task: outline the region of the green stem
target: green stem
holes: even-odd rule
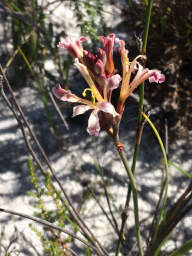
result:
[[[152,9],[153,0],[149,0],[148,3],[146,14],[145,22],[145,26],[144,35],[142,49],[142,54],[146,54],[146,50],[148,37],[150,22]]]
[[[142,55],[144,55],[146,54],[146,50],[148,38],[150,22],[152,9],[153,0],[149,0],[148,3],[146,14],[145,21],[145,27],[143,41],[141,52]],[[145,86],[144,82],[143,82],[140,87],[140,95],[139,108],[138,119],[139,123],[141,122],[142,118],[141,112],[140,111],[143,111],[144,92],[144,88]]]
[[[136,143],[133,157],[131,170],[132,170],[133,175],[134,175],[136,167],[136,164],[138,156],[141,138],[143,130],[142,116],[141,112],[143,111],[144,93],[144,88],[145,86],[144,81],[140,86],[140,99],[139,103],[138,122],[137,139]],[[141,54],[145,54],[146,52],[147,41],[148,37],[150,21],[151,16],[152,6],[153,0],[150,0],[148,3],[147,12],[146,10],[145,28],[143,42],[141,53]],[[130,199],[131,195],[131,187],[130,185],[128,189],[127,196],[126,204],[128,207]]]
[[[141,112],[143,111],[144,93],[144,83],[142,83],[140,87],[140,96],[139,105],[138,120],[137,139],[134,152],[131,169],[132,170],[132,174],[133,176],[135,172],[137,159],[138,157],[140,142],[143,130],[144,123],[142,121],[142,117]],[[145,28],[143,42],[141,52],[141,54],[146,54],[147,41],[148,37],[150,21],[151,16],[152,6],[153,0],[149,0],[148,3],[146,14],[145,23]],[[124,228],[127,218],[126,213],[124,219],[122,219],[121,229],[120,230],[120,234],[117,246],[116,252],[116,256],[118,256],[120,251],[120,247],[123,241],[123,234]],[[125,204],[125,208],[124,210],[128,209],[131,196],[132,186],[129,186],[128,188],[126,201]]]
[[[168,187],[169,181],[168,164],[166,152],[162,141],[160,136],[157,130],[153,124],[150,120],[146,115],[146,114],[142,112],[142,114],[147,121],[149,123],[153,130],[157,138],[163,154],[164,159],[165,171],[166,172],[165,183],[164,193],[161,204],[160,209],[159,215],[157,219],[156,228],[155,226],[154,234],[152,238],[151,242],[152,246],[155,241],[156,241],[158,233],[161,223],[161,222],[163,218],[163,213],[165,209],[165,207],[167,200]]]
[[[143,111],[144,93],[144,88],[145,86],[144,81],[140,86],[140,96],[139,105],[138,120],[138,124],[137,141],[135,147],[132,164],[132,168],[133,175],[135,172],[137,159],[138,157],[139,148],[140,144],[140,141],[142,134],[143,129],[142,124],[142,116],[141,112]],[[149,0],[148,3],[146,14],[145,23],[145,29],[144,34],[143,43],[141,51],[141,54],[146,54],[146,50],[148,37],[150,21],[152,8],[153,0]],[[132,193],[128,191],[128,195]],[[128,202],[130,200],[129,198]],[[130,199],[130,196],[129,197]]]
[[[141,238],[140,234],[139,221],[139,217],[138,200],[138,196],[137,189],[133,174],[131,170],[128,165],[128,162],[123,151],[120,151],[119,154],[120,157],[126,170],[128,176],[130,181],[131,186],[133,193],[134,212],[135,220],[135,224],[136,234],[139,251],[139,255],[142,256],[143,256],[143,252]],[[116,251],[116,256],[119,254],[120,248],[120,244],[119,242]],[[121,235],[122,237],[122,234]]]

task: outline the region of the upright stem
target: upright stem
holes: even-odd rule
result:
[[[145,86],[143,82],[140,87],[140,98],[139,103],[138,122],[138,126],[137,131],[135,148],[131,167],[132,175],[134,175],[136,167],[136,163],[137,161],[139,151],[140,143],[142,135],[144,124],[142,120],[142,116],[141,112],[143,111],[144,95],[144,88]],[[116,252],[116,256],[118,256],[120,251],[120,247],[123,240],[123,233],[127,218],[127,211],[128,209],[131,196],[131,192],[134,188],[130,185],[127,192],[127,196],[124,209],[124,215],[122,219],[121,229],[120,230],[120,234],[117,246]],[[151,16],[152,6],[153,0],[149,0],[148,3],[146,14],[145,23],[145,28],[143,42],[141,50],[141,54],[146,54],[147,41],[148,37],[150,21]],[[134,194],[133,192],[133,197],[135,197]]]
[[[148,3],[146,14],[145,21],[145,26],[144,35],[142,49],[142,54],[146,54],[146,50],[148,37],[150,22],[152,9],[153,0],[149,0]]]
[[[153,0],[149,0],[148,3],[146,14],[145,21],[145,27],[143,41],[141,52],[142,55],[144,55],[146,54],[146,50],[148,38],[150,22],[152,9]],[[140,93],[139,110],[142,111],[143,111],[143,107],[144,93],[144,82],[143,82],[140,87]],[[140,111],[138,114],[138,120],[140,123],[142,119],[142,115]]]
[[[138,119],[137,138],[136,142],[135,147],[133,158],[132,165],[131,169],[133,174],[134,175],[136,167],[136,164],[138,156],[140,144],[141,139],[143,130],[144,123],[142,121],[142,116],[141,112],[143,111],[144,93],[144,88],[145,86],[144,81],[140,86],[140,97],[139,106]],[[146,14],[145,23],[145,27],[143,43],[142,47],[141,54],[146,54],[147,39],[148,39],[149,28],[151,15],[152,7],[153,0],[149,0],[147,9]],[[127,205],[129,205],[130,198],[131,194],[131,187],[130,185],[128,190],[127,197]]]
[[[138,120],[138,124],[137,141],[135,147],[135,149],[132,164],[132,169],[131,167],[133,174],[134,174],[136,167],[136,163],[138,155],[140,143],[141,138],[143,129],[142,124],[142,116],[141,112],[143,111],[144,93],[145,83],[143,82],[140,86],[140,96],[139,105]],[[149,0],[147,8],[145,22],[145,26],[143,42],[141,52],[142,56],[146,54],[146,50],[148,37],[150,21],[151,16],[152,6],[153,0]]]
[[[139,225],[139,217],[138,200],[137,189],[133,174],[130,168],[129,168],[127,160],[123,151],[121,151],[120,150],[119,155],[122,161],[126,171],[129,178],[131,187],[133,192],[133,198],[134,208],[135,224],[136,234],[138,247],[139,249],[139,255],[142,256],[143,256],[143,252],[141,239]],[[116,256],[119,254],[120,249],[120,245],[121,243],[119,239],[116,251]],[[123,234],[120,234],[122,241],[122,238]]]

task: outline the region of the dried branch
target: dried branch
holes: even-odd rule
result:
[[[53,104],[61,119],[66,129],[69,130],[69,128],[68,124],[65,119],[58,106],[51,92],[49,91],[48,93]]]
[[[17,101],[12,89],[6,76],[0,63],[0,73],[2,74],[1,81],[1,93],[4,99],[6,98],[6,102],[8,106],[13,113],[24,135],[25,131],[21,122],[18,116],[14,110],[10,102],[8,104],[8,99],[5,94],[4,95],[3,86],[3,81],[4,79],[6,85],[17,108],[23,120],[25,125],[26,125],[31,136],[37,146],[43,157],[46,163],[49,168],[52,175],[56,181],[59,186],[65,197],[65,199],[63,199],[68,210],[84,234],[92,243],[97,249],[98,251],[98,255],[107,255],[107,252],[93,234],[74,207],[71,200],[64,189],[53,168],[52,167],[50,162],[45,152],[41,146],[30,124],[22,110],[21,107]],[[43,170],[41,163],[37,159],[34,154],[34,152],[31,147],[30,152],[34,158],[34,159],[40,167],[41,171]],[[26,143],[29,150],[29,148],[30,148],[28,143]],[[27,136],[24,136],[26,142],[26,140]]]
[[[101,209],[104,214],[111,225],[118,236],[119,236],[119,230],[117,230],[115,225],[113,223],[109,217],[108,213],[106,212],[104,208],[99,201],[96,196],[93,190],[91,190],[91,192],[93,196],[93,197],[98,205]]]
[[[36,222],[41,224],[50,228],[52,228],[59,231],[64,233],[72,237],[73,238],[78,240],[95,251],[97,252],[97,248],[96,248],[92,245],[80,237],[73,233],[56,225],[49,222],[36,217],[34,217],[21,213],[14,211],[1,208],[0,207],[0,212],[2,212],[18,216],[28,219],[29,219]]]

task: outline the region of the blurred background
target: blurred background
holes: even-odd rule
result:
[[[131,60],[139,54],[144,30],[145,10],[149,0],[0,0],[0,62],[4,69],[17,98],[32,126],[41,144],[57,171],[58,176],[65,186],[76,207],[79,207],[88,224],[96,229],[96,233],[113,255],[114,251],[114,234],[103,220],[103,216],[98,210],[89,195],[87,188],[92,187],[97,195],[102,197],[103,193],[98,173],[93,163],[96,159],[102,167],[112,197],[116,208],[120,209],[124,202],[127,184],[126,175],[113,148],[113,144],[103,132],[97,139],[90,136],[86,133],[87,115],[71,118],[72,106],[67,103],[57,102],[64,118],[64,123],[60,120],[50,93],[52,87],[59,82],[63,88],[70,89],[80,95],[87,85],[73,65],[72,59],[64,49],[60,49],[56,46],[60,40],[68,35],[77,38],[82,35],[89,40],[82,45],[92,52],[96,52],[100,45],[99,36],[114,33],[125,41]],[[146,110],[151,112],[150,117],[165,142],[165,131],[167,126],[171,162],[176,162],[189,172],[192,168],[192,149],[191,145],[192,129],[192,1],[166,0],[155,0],[153,5],[147,50],[147,67],[151,69],[159,69],[165,74],[166,80],[162,85],[150,84],[146,82],[145,89]],[[12,114],[0,98],[0,206],[17,210],[33,215],[35,201],[26,194],[34,189],[30,181],[27,163],[29,156],[22,135]],[[161,152],[151,129],[146,125],[138,161],[136,179],[141,200],[141,217],[142,227],[146,227],[151,219],[151,214],[156,204],[161,174]],[[41,243],[36,241],[38,236],[25,227],[24,220],[1,215],[1,240],[7,241],[7,245],[17,237],[21,238],[19,250],[25,255],[43,255]],[[135,133],[137,125],[137,116],[139,88],[134,93],[136,97],[128,99],[127,106],[121,128],[121,135],[125,143],[127,158],[131,160],[135,142]],[[178,172],[170,168],[171,180],[168,203],[173,202],[186,187],[188,183],[187,178]],[[191,238],[191,214],[176,230],[172,242],[166,247],[165,251],[170,251],[183,243],[186,239]],[[115,51],[114,56],[116,69],[121,72],[119,56]],[[134,222],[131,214],[131,226],[127,236],[134,236]],[[43,187],[44,181],[35,165],[40,183]],[[122,250],[126,253],[131,244],[126,244]],[[76,244],[77,251],[83,253],[82,247]],[[29,235],[32,239],[32,243],[28,241]],[[145,232],[141,235],[146,238]],[[115,211],[118,217],[119,212]]]

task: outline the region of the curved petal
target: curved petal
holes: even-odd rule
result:
[[[117,75],[114,75],[110,78],[108,80],[108,86],[107,84],[108,90],[112,90],[118,88],[119,86],[119,84],[122,79],[120,75],[119,74],[115,74]]]
[[[83,56],[83,48],[80,43],[86,41],[86,38],[85,37],[81,37],[78,39],[73,39],[69,36],[64,39],[65,40],[60,41],[58,45],[56,45],[60,48],[64,48],[67,49],[67,50],[73,58],[82,58]]]
[[[113,117],[117,116],[118,114],[115,110],[114,106],[110,103],[108,102],[100,102],[96,105],[98,105],[100,111],[104,111],[103,112],[111,114]]]
[[[152,82],[159,83],[163,83],[165,81],[165,77],[164,74],[160,73],[162,72],[158,70],[151,70],[151,76],[149,78],[149,82],[152,83]]]
[[[75,117],[75,116],[83,114],[87,111],[91,109],[93,109],[93,108],[87,105],[79,105],[74,107],[73,108],[73,117]]]
[[[75,61],[74,65],[76,66],[81,73],[84,78],[90,87],[93,93],[93,94],[98,101],[103,101],[103,99],[100,93],[94,83],[92,79],[86,66],[83,64],[79,62],[78,58],[76,58]]]
[[[100,36],[100,40],[102,41],[103,49],[105,51],[107,59],[106,60],[106,70],[111,74],[113,74],[114,70],[113,53],[114,44],[115,38],[115,34],[110,34],[106,37],[102,36]]]
[[[60,84],[57,84],[56,86],[52,88],[52,91],[55,96],[59,99],[63,101],[72,102],[78,102],[79,100],[79,98],[74,94],[72,94],[70,90],[66,90],[62,88],[61,88]]]
[[[90,116],[88,121],[88,125],[87,132],[91,135],[98,136],[99,134],[100,129],[99,118],[97,112],[98,111],[93,111]]]

